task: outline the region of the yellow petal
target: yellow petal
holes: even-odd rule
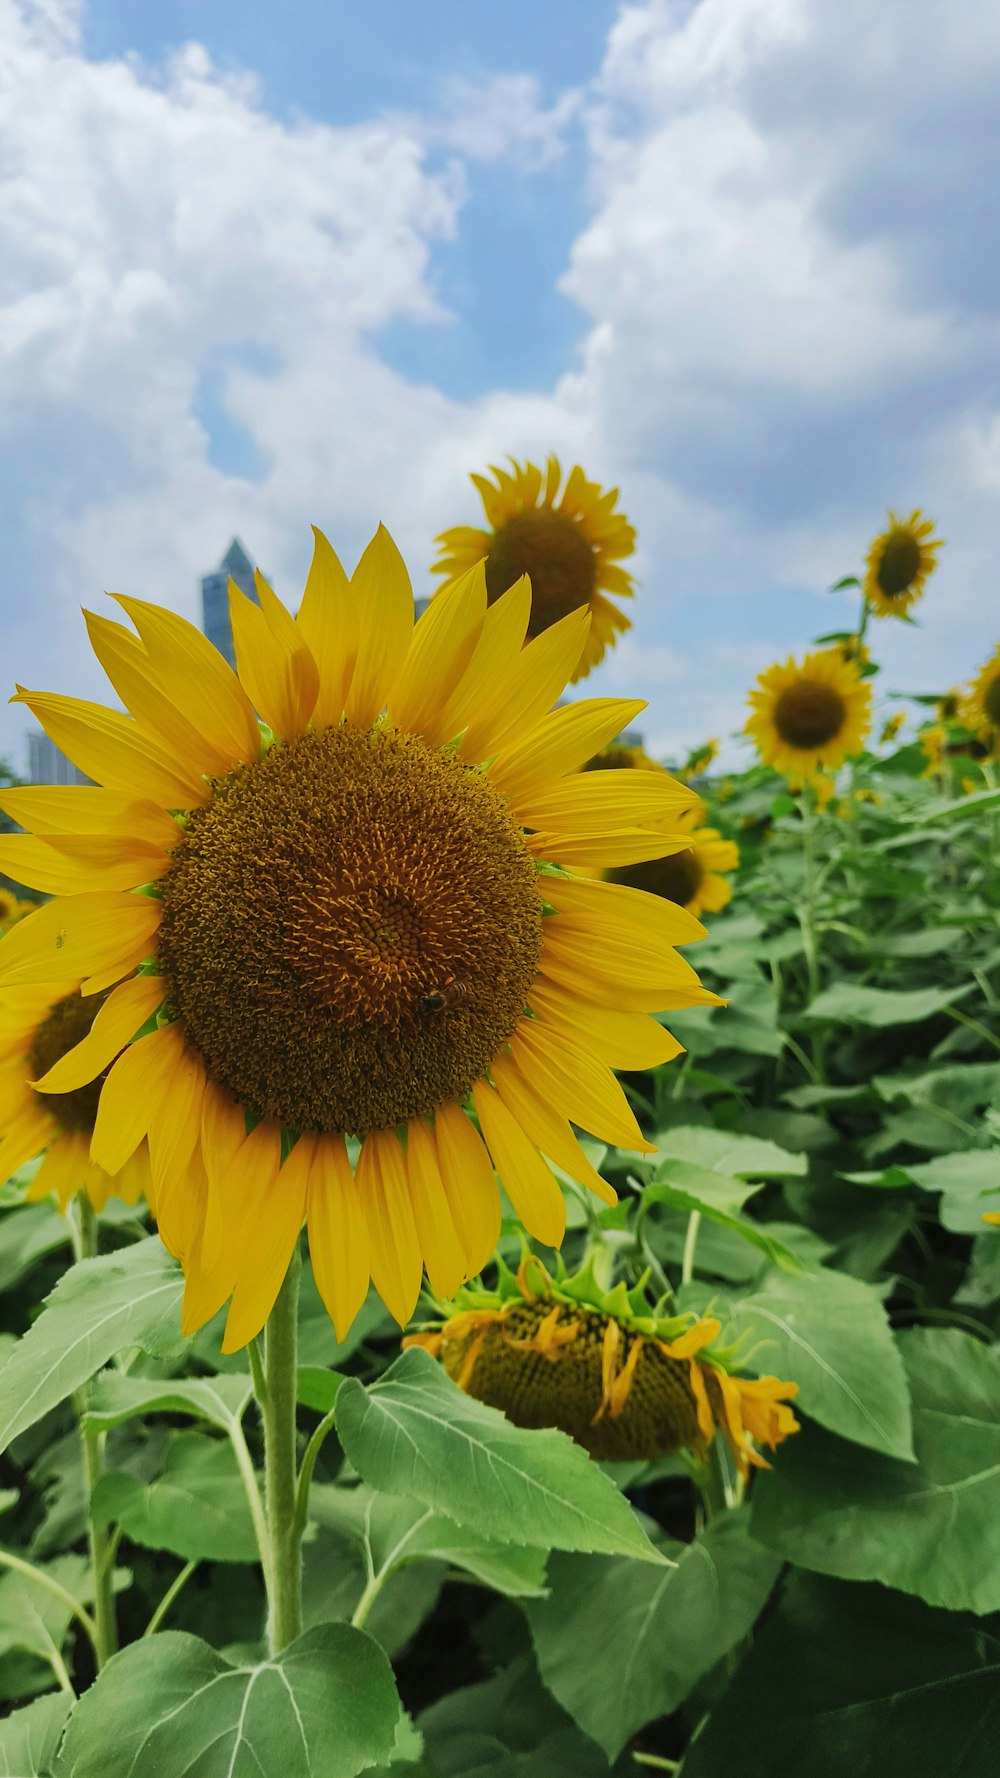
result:
[[[35,1099],[31,1105],[25,1105],[20,1115],[6,1126],[0,1144],[0,1184],[4,1183],[22,1166],[41,1152],[59,1130],[42,1100]]]
[[[177,1034],[173,1056],[169,1095],[150,1122],[148,1141],[151,1175],[159,1225],[168,1231],[165,1240],[170,1250],[183,1253],[185,1236],[183,1232],[185,1201],[189,1193],[188,1180],[192,1157],[198,1145],[206,1085],[206,1075],[202,1059],[183,1039],[180,1024],[170,1028]]]
[[[449,1298],[466,1276],[466,1259],[464,1247],[459,1238],[442,1181],[435,1142],[428,1126],[418,1117],[408,1123],[406,1160],[410,1196],[416,1230],[432,1291],[440,1298]]]
[[[410,1198],[403,1153],[394,1131],[375,1131],[366,1136],[359,1157],[357,1181],[369,1231],[369,1252],[372,1281],[387,1309],[401,1327],[405,1327],[416,1305],[421,1283],[421,1255]]]
[[[481,1081],[474,1088],[474,1102],[481,1129],[496,1168],[518,1217],[530,1234],[547,1245],[559,1247],[565,1231],[565,1202],[554,1176],[528,1136],[492,1087]]]
[[[679,851],[690,850],[690,838],[646,829],[624,827],[620,830],[604,832],[582,832],[569,836],[537,830],[527,836],[528,848],[535,858],[573,870],[605,870],[667,856]]]
[[[167,1025],[133,1043],[113,1065],[102,1087],[91,1145],[91,1157],[110,1174],[116,1174],[135,1151],[168,1102],[179,1056],[184,1041],[180,1025]]]
[[[491,710],[485,709],[478,725],[484,756],[491,756],[503,748],[511,746],[532,729],[544,713],[550,709],[565,686],[583,650],[590,624],[588,611],[583,608],[572,612],[528,643],[509,669]]]
[[[683,1046],[661,1025],[644,1013],[625,1012],[591,1005],[543,978],[538,978],[532,985],[529,997],[530,1010],[557,1035],[566,1035],[571,1042],[575,1033],[587,1048],[610,1066],[618,1069],[643,1070],[654,1068],[672,1060],[683,1051]]]
[[[577,769],[600,751],[647,707],[645,700],[609,699],[585,700],[551,710],[513,745],[503,748],[489,768],[490,780],[511,801],[545,792],[553,781]]]
[[[140,639],[122,625],[88,611],[83,611],[88,634],[96,656],[123,703],[144,730],[171,755],[196,767],[198,774],[211,775],[219,770],[218,758],[213,748],[205,743],[200,731],[187,720],[175,702],[160,689],[151,670],[148,657]]]
[[[308,645],[319,672],[319,689],[313,712],[314,727],[335,726],[340,720],[354,671],[358,644],[358,616],[355,597],[341,563],[324,534],[313,526],[314,551],[303,598],[296,621]]]
[[[88,1034],[76,1045],[57,1060],[44,1076],[33,1084],[40,1093],[65,1093],[86,1085],[105,1069],[132,1040],[141,1027],[159,1008],[166,992],[166,984],[161,978],[147,975],[129,979],[118,986],[101,1007]]]
[[[381,524],[361,557],[351,581],[351,591],[358,608],[358,652],[354,675],[344,704],[348,721],[360,728],[368,728],[390,700],[408,652],[413,631],[414,609],[409,577],[404,562],[387,530]]]
[[[414,627],[407,659],[388,704],[388,718],[399,730],[421,734],[433,747],[447,741],[454,731],[447,731],[443,718],[448,698],[470,662],[483,625],[487,607],[484,563],[478,565],[438,594]]]
[[[670,946],[655,944],[649,939],[644,943],[627,930],[623,932],[611,926],[576,924],[555,915],[544,922],[544,940],[546,948],[566,962],[572,963],[611,984],[651,988],[660,983],[683,978],[678,966],[682,961]]]
[[[97,992],[123,978],[152,950],[160,918],[160,903],[147,896],[110,892],[100,892],[61,898],[46,905],[22,921],[5,936],[0,947],[0,980],[5,988],[21,983],[42,983],[69,975],[80,981],[85,993]]]
[[[239,677],[261,715],[279,738],[288,739],[305,731],[320,689],[318,670],[300,629],[260,575],[254,575],[261,603],[259,607],[244,595],[232,580],[229,584],[229,606]]]
[[[36,717],[46,734],[85,774],[107,789],[124,793],[134,800],[148,798],[167,810],[199,807],[210,795],[209,786],[185,761],[172,757],[168,749],[151,738],[134,720],[123,714],[92,703],[59,695],[26,691],[19,687],[13,702],[23,702]]]
[[[227,1354],[241,1349],[263,1328],[282,1286],[305,1217],[309,1174],[315,1148],[312,1137],[300,1137],[274,1178],[258,1177],[256,1193],[247,1201],[244,1241],[244,1258],[238,1274],[221,1349]]]
[[[39,1201],[50,1194],[57,1197],[60,1210],[64,1212],[75,1193],[84,1186],[91,1168],[86,1135],[81,1132],[68,1132],[52,1143],[33,1178],[25,1202]]]
[[[317,1289],[332,1320],[338,1340],[344,1341],[367,1295],[369,1283],[369,1239],[364,1210],[342,1136],[330,1135],[317,1138],[310,1172],[307,1206],[309,1250]]]
[[[134,598],[118,595],[117,601],[133,621],[148,655],[147,674],[201,736],[203,747],[210,750],[213,774],[223,775],[239,763],[256,760],[260,751],[260,730],[250,702],[234,671],[199,629],[176,613]]]
[[[649,1144],[643,1136],[619,1084],[606,1065],[577,1046],[571,1047],[536,1022],[522,1020],[511,1041],[511,1052],[521,1069],[562,1115],[602,1139],[626,1149],[654,1153],[656,1144]]]
[[[501,1228],[501,1211],[499,1195],[492,1165],[482,1141],[470,1119],[458,1105],[448,1103],[438,1108],[435,1114],[435,1134],[440,1174],[455,1226],[466,1256],[466,1276],[475,1276],[481,1271],[495,1251]]]
[[[108,835],[63,835],[51,838],[28,834],[0,835],[0,869],[16,880],[49,894],[69,895],[90,891],[134,888],[159,879],[170,863],[163,849]],[[175,842],[181,836],[175,827]]]
[[[539,792],[518,799],[517,814],[523,826],[566,835],[644,827],[668,830],[669,818],[699,803],[696,794],[664,773],[644,771],[631,772],[609,769],[578,774]],[[686,835],[684,843],[689,848],[691,839]]]
[[[97,787],[81,786],[63,787],[31,786],[0,790],[0,807],[24,828],[43,835],[100,835],[106,833],[126,833],[132,838],[167,849],[177,844],[179,833],[178,825],[162,806],[150,801],[136,801],[130,796]]]
[[[467,669],[445,705],[442,715],[442,731],[449,739],[462,733],[462,756],[472,760],[480,757],[480,745],[503,706],[509,677],[516,671],[531,609],[531,593],[527,578],[522,576],[511,588],[488,608],[480,635]]]
[[[624,982],[595,974],[593,965],[596,952],[593,941],[580,941],[579,949],[556,947],[543,936],[539,968],[542,977],[597,1007],[613,1004],[619,1009],[637,1012],[661,1012],[673,1009],[724,1004],[719,997],[702,987],[694,970],[679,956],[654,980]]]
[[[583,1153],[566,1120],[560,1116],[536,1094],[529,1081],[521,1072],[512,1056],[501,1056],[493,1062],[491,1072],[498,1092],[505,1105],[540,1151],[578,1182],[588,1187],[608,1205],[617,1203],[617,1195],[612,1187],[602,1179]]]

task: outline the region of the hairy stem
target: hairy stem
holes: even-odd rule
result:
[[[302,1632],[301,1526],[297,1512],[296,1420],[298,1305],[302,1257],[296,1244],[287,1273],[267,1324],[265,1340],[265,1396],[260,1405],[265,1437],[265,1490],[269,1560],[265,1576],[269,1593],[268,1637],[271,1654],[279,1652]]]

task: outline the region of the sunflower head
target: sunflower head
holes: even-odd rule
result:
[[[493,481],[475,474],[471,478],[480,495],[489,529],[454,527],[436,539],[442,552],[432,571],[451,580],[485,558],[487,597],[494,602],[524,575],[530,582],[532,603],[527,635],[535,637],[572,611],[587,608],[592,621],[581,659],[571,676],[574,681],[584,677],[632,624],[613,600],[633,597],[633,579],[619,564],[634,552],[635,532],[623,514],[615,510],[618,490],[604,491],[577,466],[571,468],[560,498],[561,468],[557,457],[549,456],[544,474],[535,464],[511,461],[511,472],[493,467]]]
[[[906,711],[897,711],[884,722],[880,736],[881,744],[886,745],[894,743],[906,722]]]
[[[598,879],[604,867],[680,849],[684,837],[670,825],[697,800],[665,773],[580,772],[580,767],[640,714],[641,702],[601,698],[552,707],[584,649],[592,614],[576,609],[527,642],[531,595],[523,579],[491,602],[482,563],[443,590],[416,624],[409,577],[390,537],[380,528],[350,580],[320,533],[302,605],[294,618],[260,576],[257,603],[229,589],[237,672],[181,617],[133,599],[121,601],[136,630],[89,615],[93,645],[128,714],[33,691],[20,696],[93,783],[81,788],[0,792],[4,809],[30,831],[0,838],[0,868],[56,896],[0,944],[0,996],[70,968],[86,999],[107,994],[85,1035],[65,1007],[57,1015],[68,1050],[39,1081],[42,1095],[96,1093],[90,1154],[113,1177],[148,1140],[159,1234],[186,1270],[183,1325],[191,1332],[230,1300],[225,1350],[241,1347],[266,1321],[305,1221],[316,1284],[343,1336],[372,1282],[401,1325],[413,1314],[425,1264],[432,1290],[445,1297],[486,1264],[500,1230],[499,1174],[521,1221],[541,1243],[559,1246],[566,1208],[551,1162],[610,1202],[615,1195],[581,1151],[573,1124],[630,1150],[650,1148],[610,1067],[657,1067],[680,1047],[650,1014],[671,1005],[717,1004],[674,948],[703,932],[691,915]],[[26,1154],[43,1145],[29,1118]]]
[[[958,714],[964,725],[995,744],[1000,737],[1000,646],[999,644],[969,686],[960,706]]]
[[[868,552],[863,590],[870,609],[878,617],[906,615],[922,596],[927,581],[937,564],[937,554],[942,546],[942,540],[933,536],[934,522],[923,517],[920,509],[915,509],[909,518],[902,519],[890,511],[886,529],[874,539]]]
[[[464,1289],[435,1325],[410,1337],[404,1344],[420,1344],[438,1358],[464,1391],[504,1412],[513,1423],[529,1428],[556,1427],[601,1460],[650,1459],[685,1448],[703,1459],[718,1427],[724,1432],[744,1475],[751,1465],[767,1467],[755,1444],[773,1448],[798,1428],[788,1404],[798,1386],[771,1378],[750,1381],[733,1376],[727,1367],[734,1355],[713,1347],[721,1328],[715,1318],[659,1317],[640,1286],[601,1291],[589,1266],[574,1276],[551,1277],[538,1260],[529,1255],[514,1276],[501,1263],[496,1290]]]
[[[0,1144],[0,1183],[38,1155],[44,1156],[26,1195],[31,1202],[55,1192],[63,1211],[77,1191],[85,1191],[95,1209],[101,1209],[112,1194],[133,1205],[149,1189],[148,1166],[144,1151],[112,1175],[92,1160],[89,1153],[103,1077],[61,1091],[61,1062],[78,1045],[87,1041],[107,996],[103,993],[83,995],[77,985],[64,992],[47,986],[10,990],[0,1006],[0,1092],[7,1114]]]
[[[860,676],[855,664],[845,661],[839,649],[829,648],[808,653],[800,666],[792,657],[765,670],[748,696],[752,712],[744,731],[753,738],[763,762],[785,774],[793,787],[799,787],[822,770],[835,771],[849,755],[860,752],[870,721],[871,689]]]

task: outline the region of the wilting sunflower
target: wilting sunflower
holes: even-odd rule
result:
[[[623,514],[615,510],[619,490],[603,491],[598,483],[587,480],[579,465],[570,470],[561,498],[557,500],[562,471],[557,457],[550,455],[544,473],[535,464],[510,461],[512,473],[493,466],[494,483],[479,474],[471,477],[480,495],[490,530],[459,526],[443,532],[437,540],[442,552],[432,571],[452,579],[485,557],[487,595],[492,604],[524,574],[531,580],[532,600],[527,635],[534,638],[571,612],[586,607],[592,622],[581,656],[568,677],[573,681],[585,677],[632,622],[606,595],[631,599],[634,590],[632,577],[618,564],[634,552],[635,532]]]
[[[101,1210],[112,1194],[132,1205],[150,1189],[148,1158],[144,1143],[111,1173],[91,1158],[90,1148],[101,1085],[100,1077],[64,1091],[60,1090],[60,1064],[64,1055],[89,1038],[107,995],[81,995],[78,985],[65,981],[57,987],[32,985],[7,990],[0,1004],[0,1185],[38,1154],[44,1156],[26,1194],[30,1202],[54,1193],[63,1211],[77,1191],[85,1191],[94,1209]]]
[[[566,1432],[599,1460],[648,1460],[685,1448],[704,1458],[718,1428],[722,1429],[744,1476],[751,1466],[770,1467],[755,1446],[774,1448],[799,1427],[787,1402],[797,1394],[797,1384],[768,1377],[752,1380],[731,1375],[732,1355],[710,1350],[722,1329],[717,1318],[687,1315],[671,1319],[658,1318],[641,1285],[628,1292],[623,1282],[606,1294],[596,1286],[591,1270],[553,1280],[538,1260],[529,1256],[514,1276],[502,1264],[496,1291],[471,1286],[459,1292],[439,1324],[403,1341],[429,1350],[468,1394],[503,1411],[513,1423],[528,1428],[553,1427]]]
[[[887,529],[872,541],[867,558],[863,593],[872,612],[880,617],[905,615],[922,596],[927,580],[937,565],[937,555],[943,540],[933,538],[934,522],[922,517],[920,509],[915,509],[908,519],[900,519],[889,511]]]
[[[983,666],[971,684],[962,702],[959,714],[961,721],[970,729],[995,742],[1000,736],[1000,644]]]
[[[18,694],[95,787],[7,791],[2,804],[30,832],[0,841],[0,863],[58,896],[2,942],[0,984],[34,984],[72,967],[87,995],[114,988],[90,1037],[61,1062],[60,1090],[85,1086],[105,1067],[91,1153],[113,1175],[148,1136],[160,1235],[186,1269],[185,1327],[200,1326],[231,1296],[225,1346],[235,1350],[260,1329],[272,1306],[305,1218],[318,1286],[340,1333],[346,1332],[372,1280],[401,1324],[415,1307],[424,1261],[434,1292],[448,1294],[486,1263],[500,1227],[494,1165],[522,1222],[544,1243],[562,1240],[565,1201],[543,1154],[608,1200],[614,1196],[582,1154],[569,1120],[622,1147],[648,1149],[611,1067],[654,1067],[680,1048],[649,1013],[666,1007],[716,1002],[673,948],[704,931],[688,913],[636,892],[575,876],[576,867],[624,864],[681,847],[670,826],[693,796],[664,774],[580,775],[579,766],[644,706],[606,698],[550,709],[584,648],[591,615],[574,611],[523,648],[532,596],[523,579],[489,606],[482,564],[441,593],[415,627],[409,578],[389,535],[380,528],[350,582],[321,534],[297,619],[258,577],[259,605],[229,586],[237,672],[180,616],[130,598],[119,599],[136,630],[89,615],[92,646],[131,715],[53,694]]]
[[[835,771],[849,755],[860,752],[869,724],[872,692],[853,664],[844,660],[838,648],[809,652],[800,665],[791,657],[764,670],[748,697],[753,712],[744,730],[753,738],[763,762],[787,776],[793,788],[799,788],[822,770]]]

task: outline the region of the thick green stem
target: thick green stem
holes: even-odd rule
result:
[[[265,1344],[266,1393],[260,1405],[265,1437],[265,1491],[270,1558],[266,1577],[270,1598],[268,1633],[271,1654],[279,1652],[302,1633],[301,1525],[296,1509],[297,1482],[296,1435],[298,1299],[302,1259],[297,1245],[267,1326]]]
[[[105,1434],[87,1431],[84,1420],[87,1402],[85,1391],[74,1398],[81,1425],[81,1440],[88,1509],[88,1538],[94,1586],[94,1645],[98,1672],[118,1649],[118,1636],[114,1588],[116,1543],[112,1543],[107,1527],[96,1522],[93,1511],[93,1494],[104,1472]],[[94,1258],[98,1251],[98,1219],[85,1194],[80,1192],[78,1199],[80,1221],[79,1254],[81,1259]]]

